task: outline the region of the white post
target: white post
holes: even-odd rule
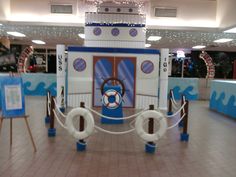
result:
[[[65,68],[65,45],[58,45],[56,46],[57,60],[57,103],[61,110],[63,111],[65,108],[65,92],[66,94],[65,87],[65,75],[66,77]]]
[[[168,87],[168,67],[169,53],[169,49],[163,48],[165,49],[161,49],[161,55],[160,72],[160,81],[159,98],[159,108],[162,110],[167,110],[167,103]]]

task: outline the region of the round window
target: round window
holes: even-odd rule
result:
[[[79,72],[81,72],[85,70],[86,68],[86,61],[85,60],[81,58],[78,58],[74,60],[73,65],[74,69]]]
[[[154,66],[153,62],[149,61],[150,60],[146,60],[142,62],[141,67],[142,72],[144,72],[146,74],[151,74],[149,73],[153,72],[154,68]]]
[[[93,29],[93,31],[94,35],[98,36],[101,35],[102,31],[101,28],[97,27]]]
[[[118,28],[114,28],[111,30],[111,34],[114,36],[118,36],[120,32]]]
[[[138,32],[137,29],[133,28],[129,30],[129,32],[130,36],[134,37],[137,36]]]

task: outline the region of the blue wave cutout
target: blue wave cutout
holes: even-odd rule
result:
[[[193,86],[189,86],[184,90],[182,92],[179,86],[175,86],[172,90],[173,90],[174,96],[176,100],[180,100],[181,99],[181,95],[184,94],[187,100],[197,100],[198,98],[198,94],[191,94],[191,93],[194,89],[194,87]]]
[[[47,91],[50,91],[52,95],[52,96],[56,96],[56,82],[52,83],[49,87],[45,88],[46,84],[44,82],[40,82],[36,87],[34,90],[32,90],[30,89],[31,85],[31,82],[27,82],[29,81],[25,82],[23,86],[24,88],[24,94],[27,95],[41,96],[45,96],[47,93]]]
[[[225,94],[223,91],[220,95],[218,99],[217,100],[217,95],[216,91],[214,91],[211,96],[209,105],[210,107],[210,109],[212,109],[227,115],[232,117],[235,118],[236,118],[236,108],[235,103],[236,99],[234,95],[231,95],[229,99],[227,104],[225,106],[223,102],[225,98]]]

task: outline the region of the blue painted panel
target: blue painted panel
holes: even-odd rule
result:
[[[125,86],[126,91],[124,96],[123,97],[123,106],[126,107],[134,107],[134,101],[135,97],[134,92],[135,84],[134,86],[135,80],[135,68],[134,64],[129,60],[131,59],[123,59],[123,60],[119,62],[118,67],[118,78],[123,81],[123,82]]]
[[[169,77],[168,86],[168,90],[173,89],[174,95],[176,100],[180,100],[181,99],[181,95],[184,94],[188,100],[197,100],[199,95],[198,85],[199,79],[197,78],[173,78]]]
[[[112,77],[112,64],[110,60],[106,58],[102,58],[96,62],[94,68],[94,97],[93,95],[94,101],[94,106],[102,106],[102,100],[101,102],[102,97],[100,87],[101,89],[101,84],[103,83],[105,79]]]
[[[212,109],[224,114],[225,114],[234,118],[236,118],[236,81],[227,81],[215,80],[211,82],[211,93],[209,105],[210,109]]]
[[[24,94],[26,95],[41,96],[45,96],[48,90],[49,91],[50,91],[53,96],[56,96],[56,74],[44,74],[38,73],[36,74],[23,74],[22,76],[23,80]]]

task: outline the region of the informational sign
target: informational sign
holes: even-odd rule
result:
[[[22,78],[20,77],[12,77],[8,76],[10,77],[4,77],[1,81],[1,89],[2,95],[1,99],[2,105],[2,116],[5,118],[11,118],[23,116],[25,115],[25,102],[23,93],[22,82]]]

